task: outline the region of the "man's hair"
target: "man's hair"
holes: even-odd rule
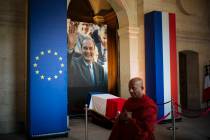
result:
[[[84,46],[85,42],[90,41],[93,43],[94,48],[95,48],[95,44],[94,40],[90,37],[85,37],[82,42],[82,48]]]

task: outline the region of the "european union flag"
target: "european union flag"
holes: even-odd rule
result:
[[[41,136],[66,133],[67,131],[67,69],[66,65],[67,65],[66,22],[66,0],[29,0],[29,12],[28,45],[29,46],[28,50],[29,57],[28,61],[29,71],[28,70],[29,95],[28,102],[29,108],[28,108],[30,136],[34,137]]]

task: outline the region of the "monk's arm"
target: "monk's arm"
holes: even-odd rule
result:
[[[143,114],[142,113],[144,119],[142,120],[141,121],[136,118],[134,118],[130,119],[130,122],[137,127],[140,133],[147,131],[152,132],[154,128],[155,122],[156,124],[156,119],[157,111],[155,107],[148,107]],[[142,119],[142,116],[141,117]]]

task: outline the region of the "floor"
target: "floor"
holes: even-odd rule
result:
[[[210,112],[208,115],[197,118],[182,118],[181,121],[177,122],[176,125],[177,128],[176,133],[176,140],[210,140]],[[68,137],[47,138],[43,139],[50,140],[85,140],[85,123],[84,119],[71,119],[70,122],[70,127],[71,129],[69,133]],[[90,122],[88,124],[88,140],[108,140],[111,130],[101,127]],[[156,127],[155,132],[156,140],[172,140],[172,131],[167,128],[171,128],[171,123],[167,123],[165,124],[158,124]],[[0,134],[0,140],[26,140],[26,137],[22,134]]]

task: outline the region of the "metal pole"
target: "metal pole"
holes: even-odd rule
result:
[[[175,111],[173,99],[171,101],[171,109],[172,121],[172,125],[173,135],[172,139],[175,140],[175,129],[176,131],[175,124]]]
[[[85,140],[88,140],[88,106],[89,105],[85,104]]]

